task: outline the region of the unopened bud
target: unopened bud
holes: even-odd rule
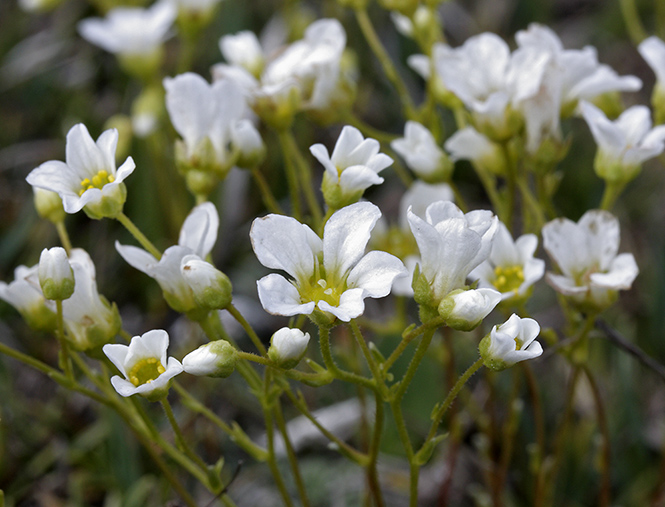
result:
[[[209,310],[222,309],[226,308],[231,303],[232,297],[232,286],[228,277],[209,263],[200,259],[195,255],[188,255],[183,258],[181,262],[181,272],[184,279],[191,289],[197,304],[201,307]]]
[[[234,371],[238,359],[237,351],[230,343],[223,340],[216,340],[200,347],[186,355],[183,359],[182,364],[185,372],[198,376],[206,376],[227,378]]]
[[[74,291],[75,285],[74,273],[68,259],[66,251],[61,247],[54,247],[50,249],[44,249],[41,254],[38,271],[40,285],[45,298],[51,300],[64,300],[70,298]]]
[[[303,333],[301,330],[284,327],[274,333],[271,339],[271,345],[268,351],[268,355],[270,359],[285,369],[289,369],[296,366],[305,354],[310,337],[309,333]]]

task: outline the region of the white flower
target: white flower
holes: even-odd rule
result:
[[[284,327],[275,332],[271,338],[271,345],[268,351],[268,355],[272,361],[287,369],[295,367],[305,354],[310,337],[309,333],[303,333],[301,330]]]
[[[220,173],[224,173],[229,170],[233,162],[230,148],[232,128],[235,122],[241,119],[247,112],[246,102],[240,87],[233,80],[223,80],[210,84],[198,74],[188,72],[172,78],[164,78],[164,86],[166,93],[166,107],[174,127],[184,140],[185,148],[184,160],[192,167],[203,169],[210,168]],[[210,161],[206,155],[206,143],[211,143],[214,156]]]
[[[41,252],[38,272],[39,280],[42,291],[45,297],[50,300],[63,300],[69,298],[74,291],[75,284],[73,271],[69,262],[66,251],[61,247],[54,247],[50,249],[45,249]]]
[[[422,219],[409,210],[408,219],[421,254],[420,280],[419,287],[423,293],[416,289],[416,301],[431,307],[437,307],[444,297],[454,290],[464,288],[466,279],[470,272],[489,256],[498,220],[490,211],[476,210],[465,214],[452,202],[439,201],[430,205],[426,212],[426,220]]]
[[[38,269],[38,265],[28,267],[21,265],[14,270],[14,280],[8,284],[4,282],[0,281],[0,298],[15,308],[21,315],[26,322],[32,329],[48,331],[53,331],[56,327],[56,315],[54,311],[47,303],[38,283],[34,283],[37,276]]]
[[[364,311],[364,297],[380,298],[389,294],[394,279],[407,273],[400,260],[386,252],[374,251],[364,254],[371,230],[380,216],[380,210],[371,203],[361,202],[344,208],[334,213],[325,225],[323,239],[319,238],[310,228],[289,217],[274,214],[254,220],[250,234],[253,248],[259,261],[268,268],[285,270],[292,278],[292,282],[277,274],[270,274],[258,281],[258,294],[264,309],[272,314],[288,316],[299,314],[311,314],[317,309],[328,314],[324,316],[328,323],[336,318],[346,322],[361,315]]]
[[[121,323],[116,304],[110,304],[104,297],[99,294],[96,282],[96,272],[94,264],[86,251],[76,247],[70,252],[69,262],[73,270],[75,282],[75,289],[71,297],[63,301],[63,317],[68,336],[74,347],[79,350],[88,350],[109,342],[120,331]]]
[[[124,179],[132,173],[135,167],[134,160],[130,156],[116,171],[115,160],[115,153],[118,140],[118,132],[115,128],[103,132],[95,143],[84,124],[77,124],[67,133],[66,152],[66,162],[52,160],[44,163],[30,172],[26,179],[32,186],[54,191],[61,197],[65,211],[69,213],[75,213],[83,209],[93,218],[113,217],[121,212],[126,196],[126,189],[123,183]]]
[[[264,66],[264,57],[263,50],[256,35],[250,31],[241,31],[236,34],[223,36],[219,42],[220,49],[227,62],[233,66],[242,67],[254,76],[259,76]]]
[[[659,38],[655,36],[650,36],[639,44],[638,49],[640,54],[649,65],[656,76],[657,85],[664,86],[665,84],[665,43]]]
[[[219,224],[219,219],[216,209],[212,203],[207,202],[197,206],[190,212],[181,229],[178,244],[167,248],[159,260],[146,251],[137,247],[122,245],[116,242],[116,249],[120,254],[130,265],[155,279],[162,289],[165,299],[172,308],[179,312],[190,312],[198,308],[191,289],[182,274],[181,265],[184,258],[189,255],[195,255],[202,259],[210,253],[216,240]]]
[[[438,312],[445,320],[447,326],[457,330],[470,331],[477,327],[480,323],[496,306],[501,300],[501,294],[493,289],[485,288],[467,290],[459,289],[452,292],[442,300],[438,307]]]
[[[441,181],[449,178],[452,171],[452,164],[446,155],[436,142],[430,131],[420,123],[412,121],[408,121],[405,126],[404,137],[391,141],[391,146],[398,154],[404,158],[408,167],[421,178],[426,181]]]
[[[500,292],[503,300],[516,297],[523,297],[527,295],[530,287],[544,275],[545,269],[545,262],[541,259],[533,258],[538,244],[538,237],[533,234],[524,234],[514,241],[506,226],[500,221],[488,260],[482,263],[469,274],[469,279],[478,279],[480,287],[494,288]]]
[[[463,160],[469,160],[480,167],[496,174],[501,174],[505,173],[505,156],[502,152],[501,147],[482,134],[472,127],[466,127],[457,131],[445,142],[444,147],[450,153],[452,161]]]
[[[541,355],[543,351],[542,346],[535,339],[540,332],[540,326],[535,320],[528,318],[520,318],[514,313],[504,324],[494,327],[488,335],[484,337],[479,346],[479,350],[485,366],[496,371],[505,369],[521,361],[532,359]]]
[[[560,275],[547,272],[547,281],[556,290],[583,306],[590,305],[595,309],[602,309],[611,304],[617,298],[617,291],[630,288],[639,271],[633,255],[628,253],[617,255],[620,241],[619,221],[608,211],[591,210],[584,214],[577,224],[563,217],[547,223],[542,230],[544,248],[561,271]]]
[[[554,80],[560,81],[559,99],[555,99],[563,110],[571,112],[579,100],[592,100],[604,93],[616,91],[638,91],[642,86],[641,80],[634,76],[618,76],[615,71],[608,66],[598,62],[596,48],[588,46],[580,50],[566,50],[556,33],[547,27],[534,23],[529,26],[528,30],[516,32],[516,40],[520,48],[538,51],[550,55],[549,65],[556,71],[548,74],[544,83]]]
[[[377,174],[394,162],[389,156],[379,152],[380,148],[379,142],[370,138],[365,139],[357,128],[346,125],[342,130],[331,155],[323,144],[316,144],[310,147],[310,151],[324,167],[325,171],[323,178],[322,188],[327,204],[337,209],[356,201],[369,186],[379,184],[385,181]]]
[[[515,133],[521,120],[514,110],[519,102],[534,95],[540,86],[548,59],[547,55],[534,52],[518,52],[511,54],[506,42],[495,34],[484,33],[469,39],[460,47],[454,49],[442,44],[435,44],[433,48],[433,59],[436,72],[447,89],[454,93],[473,114],[476,128],[494,139],[506,139]]]
[[[645,106],[634,106],[624,111],[616,121],[609,120],[602,111],[592,104],[585,102],[580,102],[580,108],[598,146],[594,167],[598,175],[602,178],[612,182],[628,182],[638,174],[642,163],[661,154],[665,148],[665,126],[658,126],[652,129],[652,124],[649,109]]]
[[[90,18],[79,22],[79,31],[84,38],[111,53],[127,55],[148,55],[156,51],[169,34],[170,29],[176,17],[176,10],[170,2],[163,1],[156,3],[148,9],[121,7],[110,10],[105,18]]]
[[[156,401],[166,396],[171,379],[183,371],[183,367],[179,361],[172,357],[167,358],[167,350],[169,343],[169,337],[167,331],[156,329],[147,332],[140,336],[134,336],[128,346],[120,344],[108,344],[103,347],[103,352],[113,363],[125,378],[116,375],[111,378],[112,385],[121,396],[126,397],[136,394],[142,395],[152,401]]]
[[[186,355],[183,359],[182,364],[185,372],[198,376],[208,376],[226,378],[234,371],[238,359],[237,350],[229,342],[222,340],[216,340],[203,345]]]

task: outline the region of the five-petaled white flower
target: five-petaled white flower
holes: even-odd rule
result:
[[[546,224],[542,230],[544,248],[559,268],[562,274],[547,273],[547,281],[557,291],[567,296],[580,305],[594,309],[603,309],[611,304],[617,297],[617,291],[630,288],[639,271],[633,256],[630,252],[617,255],[620,241],[619,221],[609,212],[600,210],[592,210],[585,213],[577,223],[565,218],[559,218]]]
[[[172,357],[167,358],[167,350],[169,343],[169,337],[167,331],[156,329],[147,332],[140,336],[134,336],[131,340],[129,346],[120,344],[106,344],[103,348],[104,353],[124,376],[124,378],[116,375],[111,378],[112,385],[121,396],[126,397],[136,394],[142,395],[151,401],[157,401],[166,396],[171,379],[183,371],[183,367],[179,361]]]
[[[598,146],[594,167],[600,177],[610,182],[625,183],[631,180],[639,173],[642,163],[661,154],[665,148],[665,125],[661,125],[652,129],[652,124],[649,109],[645,106],[634,106],[625,110],[616,121],[609,120],[602,111],[592,104],[585,102],[580,102],[580,108]]]
[[[493,243],[491,252],[488,260],[482,263],[469,274],[469,279],[478,279],[480,287],[494,288],[502,294],[502,300],[527,296],[530,287],[544,275],[545,269],[545,262],[541,259],[533,258],[538,244],[538,237],[533,234],[525,234],[514,240],[504,223],[500,222]]]
[[[84,124],[77,124],[67,133],[66,152],[66,162],[52,160],[44,163],[30,172],[26,179],[32,186],[54,191],[61,197],[65,211],[73,214],[83,209],[91,218],[114,217],[121,213],[126,197],[126,188],[122,181],[133,172],[135,165],[133,160],[130,156],[116,171],[115,154],[119,131],[112,129],[103,132],[95,143]]]
[[[223,80],[210,84],[198,74],[189,72],[172,78],[164,78],[164,86],[166,93],[166,107],[174,127],[184,140],[184,150],[178,161],[186,164],[188,168],[216,171],[221,176],[225,175],[234,163],[231,146],[233,128],[248,111],[243,93],[236,82],[229,80]]]
[[[377,174],[394,162],[389,156],[379,152],[380,148],[379,142],[370,138],[365,139],[357,128],[350,126],[345,126],[342,130],[331,155],[323,144],[316,144],[310,147],[310,151],[324,167],[325,171],[322,184],[322,190],[327,203],[331,208],[339,209],[358,200],[366,189],[371,186],[382,183],[384,179]]]
[[[406,270],[401,261],[388,253],[379,251],[364,252],[372,230],[381,213],[377,207],[367,202],[360,202],[337,211],[326,223],[322,239],[307,226],[290,217],[273,214],[254,220],[250,234],[253,248],[259,261],[268,268],[285,270],[292,278],[291,282],[279,274],[269,274],[257,282],[259,297],[265,310],[272,314],[288,316],[299,314],[321,316],[323,322],[330,323],[336,318],[346,322],[361,315],[364,311],[364,297],[380,298],[388,295],[395,277],[406,275]]]
[[[197,206],[190,212],[181,229],[178,244],[167,248],[159,260],[146,251],[138,247],[122,245],[116,242],[116,249],[120,254],[130,265],[155,279],[162,289],[165,299],[174,310],[187,313],[199,309],[190,286],[182,275],[183,259],[187,256],[194,255],[204,259],[211,251],[216,241],[219,224],[219,219],[216,209],[213,204],[208,202]]]
[[[452,163],[445,153],[439,146],[430,131],[420,123],[412,121],[408,121],[405,126],[404,137],[392,141],[391,146],[399,155],[405,159],[407,166],[423,180],[429,182],[443,181],[449,179],[452,171]]]
[[[478,349],[486,367],[497,371],[505,369],[521,361],[532,359],[541,355],[543,351],[541,344],[534,340],[540,332],[540,326],[536,321],[530,318],[521,318],[514,313],[504,324],[494,326],[490,333],[482,339]]]
[[[426,211],[425,221],[409,210],[408,219],[421,254],[420,279],[415,285],[416,299],[419,303],[436,308],[448,294],[455,290],[464,288],[466,279],[470,272],[489,256],[497,227],[498,219],[488,210],[475,210],[465,214],[452,202],[440,201],[430,205]]]
[[[85,39],[111,53],[125,55],[148,55],[156,51],[168,36],[177,13],[173,4],[168,1],[161,1],[146,9],[126,7],[120,7],[110,10],[105,18],[90,18],[82,20],[79,24],[79,31]]]

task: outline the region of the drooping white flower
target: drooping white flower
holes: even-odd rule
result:
[[[277,125],[289,124],[295,112],[301,109],[321,111],[329,109],[339,99],[345,80],[350,79],[342,70],[341,60],[346,44],[346,33],[337,19],[320,19],[311,24],[306,30],[303,39],[293,42],[282,51],[275,52],[273,47],[262,49],[255,37],[245,32],[220,39],[220,46],[226,59],[230,64],[218,64],[212,70],[216,79],[225,78],[237,80],[249,96],[254,108],[263,119]]]
[[[223,80],[210,84],[198,74],[188,72],[172,78],[164,78],[164,86],[166,93],[166,107],[174,127],[184,140],[185,152],[180,162],[187,164],[191,168],[214,171],[222,175],[226,174],[233,164],[231,144],[233,125],[247,113],[246,101],[239,86],[233,80]],[[211,158],[208,154],[210,144],[214,155]]]
[[[129,346],[120,344],[106,344],[103,348],[103,352],[122,374],[124,378],[116,375],[111,378],[112,385],[121,396],[128,397],[137,394],[145,397],[151,401],[157,401],[164,398],[167,394],[171,379],[183,371],[183,367],[179,361],[172,357],[167,358],[167,350],[169,343],[169,337],[167,331],[156,329],[147,332],[140,336],[134,336],[131,340]]]
[[[73,271],[66,252],[64,248],[60,247],[54,247],[50,249],[45,249],[41,252],[38,273],[39,281],[44,297],[50,300],[63,300],[69,298],[74,291],[75,284]]]
[[[77,350],[90,350],[112,340],[120,330],[121,322],[116,305],[108,302],[106,298],[99,294],[96,281],[96,270],[93,262],[86,250],[75,248],[70,252],[69,261],[74,274],[75,286],[73,294],[62,303],[64,324],[67,331],[67,337]]]
[[[533,257],[539,240],[535,234],[525,234],[514,240],[504,224],[500,221],[493,243],[489,258],[477,267],[468,275],[471,280],[479,279],[479,287],[493,288],[500,292],[503,300],[527,296],[530,288],[537,281],[543,277],[545,270],[545,261]]]
[[[243,68],[255,77],[259,77],[263,69],[265,58],[260,42],[254,33],[250,31],[241,31],[236,34],[228,35],[222,37],[219,42],[220,49],[227,62],[231,65]]]
[[[51,331],[56,330],[56,315],[54,309],[48,305],[38,283],[34,283],[38,276],[38,265],[28,267],[21,265],[14,270],[14,280],[8,284],[0,280],[0,298],[15,308],[31,328],[36,330]]]
[[[109,52],[128,56],[149,55],[155,52],[166,39],[176,16],[176,10],[171,2],[161,1],[146,9],[141,8],[121,7],[115,8],[108,12],[106,18],[90,18],[82,20],[79,24],[79,31],[85,39]]]
[[[630,288],[639,271],[633,255],[629,253],[618,254],[620,239],[619,222],[610,212],[599,210],[592,210],[585,213],[577,223],[565,218],[560,218],[545,224],[542,230],[544,248],[559,268],[562,274],[547,273],[547,281],[557,291],[567,296],[580,305],[597,309],[602,309],[610,305],[617,297],[617,291]]]
[[[182,261],[186,256],[195,255],[202,259],[206,257],[211,251],[217,238],[219,219],[215,206],[208,202],[197,206],[190,212],[181,229],[178,244],[167,248],[159,260],[145,250],[134,246],[122,245],[116,242],[116,249],[125,260],[132,266],[156,280],[162,289],[166,301],[175,311],[187,313],[198,309],[192,290],[182,275]]]
[[[626,110],[614,121],[609,120],[602,111],[592,104],[582,101],[579,106],[586,121],[598,146],[598,150],[593,164],[597,174],[602,178],[610,182],[626,182],[631,180],[639,173],[642,163],[661,154],[665,148],[665,126],[661,125],[652,129],[652,124],[649,109],[645,106],[634,106]]]
[[[550,56],[549,65],[556,71],[548,74],[545,84],[554,80],[560,81],[560,97],[557,101],[565,114],[573,111],[577,103],[582,100],[592,101],[601,94],[618,91],[638,91],[642,85],[641,80],[634,76],[620,76],[607,65],[598,63],[597,50],[591,46],[587,46],[580,50],[574,49],[564,49],[562,42],[553,30],[545,26],[534,23],[525,30],[517,32],[516,38],[519,48],[538,51]]]
[[[391,146],[398,154],[404,158],[408,167],[422,179],[429,182],[435,182],[449,179],[452,171],[452,165],[447,156],[439,146],[430,131],[420,123],[412,121],[408,121],[405,126],[404,137],[391,141]]]
[[[370,138],[365,139],[359,130],[351,126],[345,126],[342,130],[331,155],[323,144],[316,144],[310,147],[310,151],[324,167],[325,171],[323,178],[322,188],[327,204],[333,208],[339,209],[358,200],[366,189],[372,185],[380,184],[385,180],[377,174],[394,162],[389,156],[379,152],[380,148],[379,142]]]
[[[492,141],[486,136],[480,133],[472,127],[466,127],[457,131],[445,142],[444,147],[450,154],[451,160],[455,161],[460,160],[468,160],[482,168],[496,174],[504,174],[506,162],[500,146]]]
[[[476,129],[493,139],[500,140],[507,139],[516,132],[522,120],[516,109],[519,103],[536,93],[542,81],[548,59],[547,55],[534,52],[516,52],[512,54],[506,42],[495,34],[484,33],[470,38],[461,47],[453,49],[443,44],[435,44],[432,53],[435,71],[445,87],[456,95],[472,113]]]
[[[427,208],[425,221],[410,210],[408,216],[410,226],[419,248],[422,260],[420,268],[420,280],[417,284],[423,292],[416,291],[416,301],[431,307],[438,307],[440,302],[451,292],[465,287],[466,279],[470,272],[489,256],[493,240],[497,227],[498,219],[488,210],[475,210],[465,214],[452,202],[441,201],[432,204]]]
[[[540,326],[536,321],[530,318],[521,318],[514,314],[503,324],[494,326],[490,333],[481,340],[479,351],[485,366],[496,371],[500,371],[510,367],[518,362],[535,358],[541,355],[543,351],[542,346],[535,339],[540,332]]]
[[[226,341],[222,340],[215,340],[199,347],[185,356],[182,363],[185,372],[198,376],[208,376],[224,378],[228,377],[235,369],[238,358],[237,351],[233,345]]]
[[[295,367],[305,354],[310,337],[309,333],[304,333],[299,329],[284,327],[275,332],[271,338],[271,344],[268,351],[268,355],[272,361],[287,369]]]
[[[326,223],[322,240],[307,226],[290,217],[273,214],[254,220],[250,234],[253,248],[258,260],[266,267],[283,270],[291,276],[290,281],[278,274],[270,274],[258,281],[258,294],[264,309],[272,314],[288,316],[300,314],[310,315],[316,309],[320,310],[319,315],[329,323],[336,318],[346,322],[361,315],[364,311],[364,297],[380,298],[388,295],[395,277],[406,275],[406,270],[400,260],[386,252],[374,251],[364,254],[371,230],[380,216],[380,210],[370,202],[360,202],[337,211]]]
[[[77,124],[67,133],[66,150],[66,162],[52,160],[44,163],[30,172],[26,179],[32,186],[56,192],[62,200],[66,213],[75,213],[83,209],[91,218],[113,217],[121,212],[126,198],[126,188],[122,181],[133,172],[135,165],[133,160],[130,156],[116,171],[115,154],[119,131],[112,129],[103,132],[95,143],[84,124]]]

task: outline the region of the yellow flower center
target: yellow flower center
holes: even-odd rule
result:
[[[113,175],[109,175],[109,173],[105,170],[100,170],[92,179],[86,178],[81,181],[81,189],[78,194],[81,195],[86,191],[90,189],[95,188],[101,189],[105,185],[108,183],[112,183],[115,179]]]
[[[516,265],[514,266],[497,266],[494,271],[496,277],[493,284],[498,291],[502,293],[513,292],[517,292],[519,288],[524,281],[524,274],[522,266]]]
[[[522,339],[521,341],[517,336],[514,340],[516,344],[516,350],[520,351],[523,345]]]
[[[150,358],[142,359],[135,364],[128,373],[128,379],[133,385],[137,386],[150,383],[165,372],[165,368],[157,358],[152,357]]]
[[[337,287],[330,287],[325,279],[321,278],[315,283],[311,285],[310,289],[307,293],[307,297],[312,301],[317,302],[322,300],[327,302],[332,306],[338,306],[341,292]]]

